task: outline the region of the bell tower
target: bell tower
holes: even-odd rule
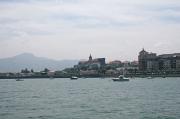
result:
[[[92,61],[92,57],[90,53],[89,60],[90,61]]]

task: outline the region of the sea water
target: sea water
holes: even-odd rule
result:
[[[73,80],[62,78],[58,78],[53,80],[45,79],[24,79],[24,81],[16,81],[12,79],[0,80],[0,119],[180,119],[180,78],[156,78],[152,79],[138,78],[132,79],[128,82],[114,82],[109,78],[87,78],[83,79]]]

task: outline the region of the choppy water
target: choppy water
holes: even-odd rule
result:
[[[6,80],[0,80],[0,119],[180,119],[180,78],[167,78],[163,79],[159,78],[153,79],[134,79],[129,82],[114,82],[109,79],[80,79],[76,80],[64,79],[56,79],[52,80],[46,79],[28,79],[24,81]]]

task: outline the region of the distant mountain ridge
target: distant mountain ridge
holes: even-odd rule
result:
[[[8,58],[0,59],[0,72],[18,72],[22,70],[20,69],[26,69],[24,68],[33,69],[35,71],[40,71],[44,69],[45,68],[47,68],[51,70],[61,70],[65,68],[72,67],[78,63],[78,60],[56,60],[40,57],[35,56],[32,54],[28,53],[24,53],[13,57]]]

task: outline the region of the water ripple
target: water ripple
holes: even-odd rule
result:
[[[117,82],[119,83],[114,82],[109,79],[100,80],[96,79],[80,79],[75,82],[67,79],[47,80],[40,79],[38,80],[29,80],[23,83],[12,83],[12,81],[6,81],[6,83],[0,83],[0,119],[15,119],[13,118],[22,119],[180,119],[180,112],[179,114],[180,106],[180,92],[179,94],[180,86],[180,80],[170,78],[166,80],[162,80],[157,78],[152,80],[143,80],[135,79],[129,82],[123,83]]]

